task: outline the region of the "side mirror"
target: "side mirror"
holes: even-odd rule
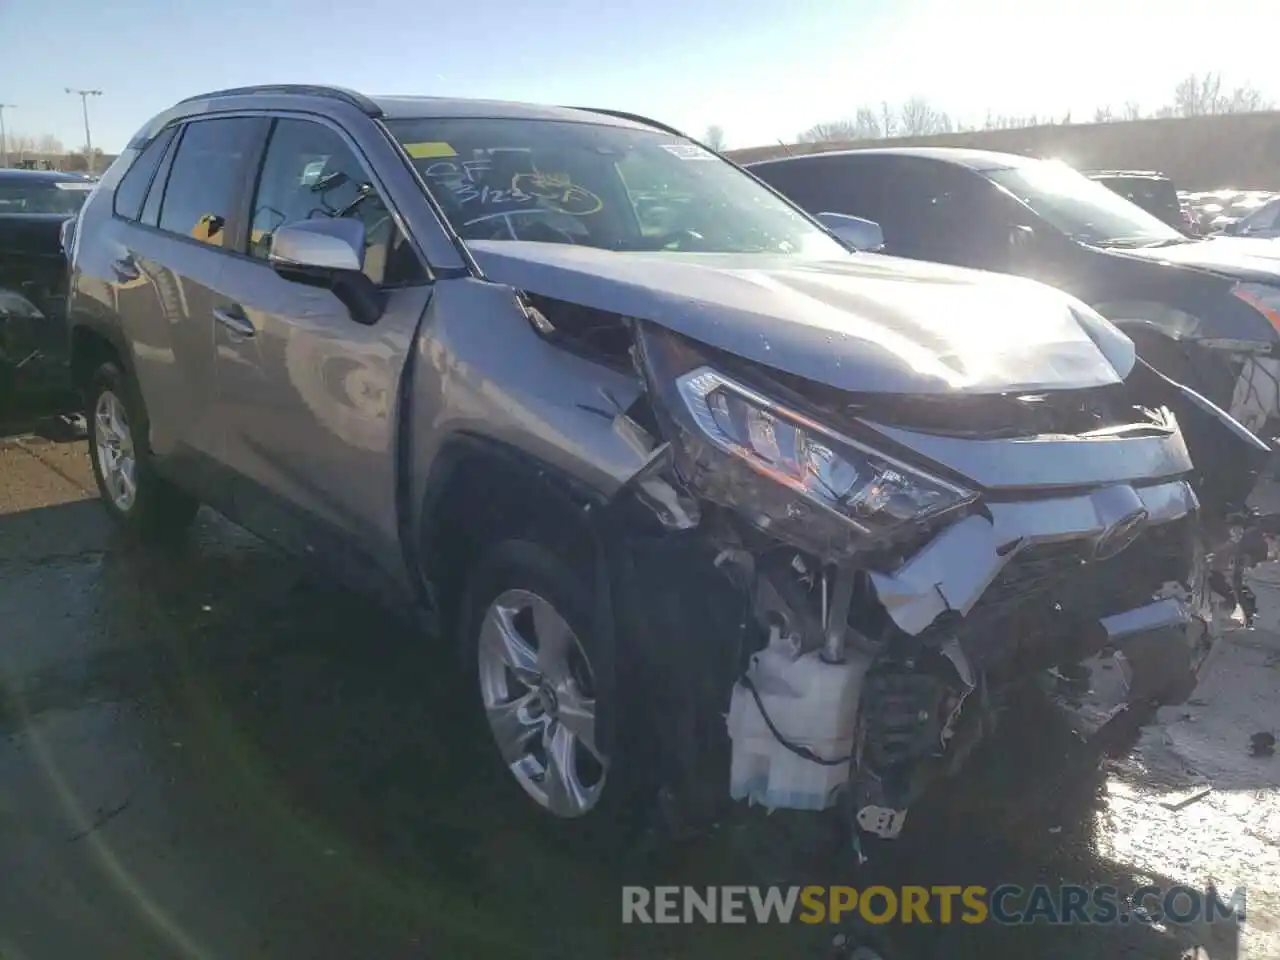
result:
[[[1233,236],[1245,234],[1248,231],[1242,221],[1237,220],[1226,224],[1222,228],[1222,233]]]
[[[854,216],[830,212],[816,214],[816,219],[820,222],[843,242],[857,250],[871,252],[881,251],[885,245],[881,226],[876,222]]]
[[[316,218],[288,223],[276,228],[271,237],[268,261],[280,277],[297,283],[330,289],[347,308],[356,322],[370,326],[379,319],[385,306],[382,291],[363,272],[365,244],[365,227],[360,221],[346,218]]]

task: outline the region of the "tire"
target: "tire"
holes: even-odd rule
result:
[[[113,362],[105,362],[95,371],[86,392],[86,419],[88,428],[90,457],[100,497],[109,514],[124,530],[144,541],[165,541],[177,538],[189,527],[199,507],[197,500],[162,477],[155,470],[148,447],[149,421],[140,394],[132,380]]]
[[[619,849],[636,837],[645,805],[636,803],[643,780],[621,762],[617,749],[605,746],[621,742],[614,725],[621,723],[615,701],[602,714],[598,708],[614,694],[613,651],[595,629],[590,578],[538,543],[511,539],[490,548],[470,573],[457,620],[457,645],[467,686],[462,694],[472,703],[467,713],[502,800],[518,808],[515,815],[533,819],[557,841],[599,854],[603,847]],[[525,646],[517,652],[497,629],[498,610]],[[500,718],[507,732],[505,751],[492,718]]]

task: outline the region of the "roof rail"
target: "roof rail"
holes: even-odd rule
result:
[[[634,113],[606,108],[576,107],[567,108],[611,116],[651,127],[673,135],[690,139],[681,131],[668,125]]]
[[[181,103],[222,97],[256,95],[287,95],[325,97],[340,100],[353,106],[372,117],[381,117],[383,111],[373,100],[355,91],[339,87],[319,85],[293,84],[267,84],[223,89],[185,98]]]

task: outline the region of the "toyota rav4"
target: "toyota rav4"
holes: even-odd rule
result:
[[[1113,648],[1133,654],[1137,692],[1144,662],[1193,667],[1207,647],[1204,530],[1241,507],[1266,448],[1220,410],[1136,360],[1133,342],[1081,302],[1033,281],[856,252],[857,220],[812,218],[740,168],[662,124],[612,111],[428,98],[370,98],[340,89],[286,86],[226,90],[183,101],[146,124],[101,179],[75,230],[70,306],[74,374],[86,397],[93,468],[108,512],[141,536],[174,534],[205,503],[285,549],[404,610],[424,611],[424,637],[459,658],[477,724],[515,788],[571,833],[629,812],[696,808],[710,794],[783,808],[844,811],[857,830],[893,837],[931,775],[956,769],[1012,681]]]

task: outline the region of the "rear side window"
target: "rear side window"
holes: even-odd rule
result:
[[[814,161],[807,160],[790,163],[786,162],[768,164],[757,167],[748,167],[749,171],[794,202],[812,213],[826,212],[831,205],[822,206],[831,190],[824,191],[821,177],[815,177]]]
[[[166,149],[175,132],[174,128],[166,128],[145,147],[124,175],[115,191],[113,210],[116,215],[131,220],[138,220],[145,196]]]
[[[249,118],[225,118],[195,121],[187,125],[177,149],[165,188],[159,216],[159,227],[168,232],[196,239],[214,246],[223,246],[242,176],[245,159],[254,142],[259,121]]]
[[[175,154],[181,139],[181,135],[177,134],[170,138],[170,143],[151,182],[151,186],[143,206],[139,223],[156,228],[159,222],[159,214],[165,187]]]
[[[1115,192],[1143,209],[1164,219],[1170,216],[1178,217],[1181,208],[1176,191],[1171,181],[1152,178],[1117,177],[1102,179],[1103,183]]]

